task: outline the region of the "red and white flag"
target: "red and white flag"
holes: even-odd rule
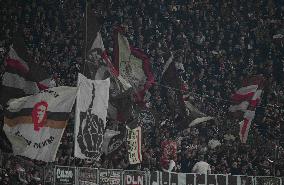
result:
[[[105,49],[102,38],[100,32],[98,32],[96,37],[89,51],[90,56],[91,58],[94,57],[94,58],[99,60],[101,58],[102,60],[107,66],[106,70],[101,70],[105,68],[101,68],[103,67],[98,68],[97,73],[96,71],[95,78],[96,80],[100,80],[104,79],[104,74],[107,69],[114,77],[116,77],[121,84],[125,91],[131,87],[130,83],[125,80],[118,72],[114,67]]]
[[[114,59],[114,63],[119,75],[121,75],[126,81],[130,83],[133,88],[135,92],[134,96],[136,102],[143,102],[145,93],[154,83],[154,75],[153,75],[149,59],[147,55],[141,50],[130,45],[127,38],[123,34],[122,28],[117,28],[115,31],[115,36]]]
[[[85,44],[83,50],[84,55],[86,60],[84,65],[81,70],[81,73],[90,79],[95,80],[103,80],[107,78],[109,74],[116,78],[121,84],[123,89],[126,90],[130,88],[131,86],[119,73],[114,67],[110,59],[104,46],[102,37],[100,31],[101,24],[96,14],[92,11],[91,6],[88,6],[86,15],[87,19],[85,20],[87,24],[83,29],[88,29],[84,31],[86,32],[85,39]]]
[[[108,118],[115,120],[121,117],[124,118],[120,120],[124,122],[126,116],[120,116],[123,109],[124,113],[128,108],[124,108],[118,105],[119,103],[114,102],[113,99],[117,99],[116,96],[123,94],[127,94],[127,92],[131,90],[131,84],[127,81],[120,75],[118,71],[113,65],[110,59],[104,46],[103,40],[100,31],[101,23],[99,20],[99,18],[91,8],[91,6],[87,6],[87,12],[86,17],[84,21],[87,25],[82,28],[85,34],[85,43],[83,49],[82,47],[82,52],[85,57],[85,63],[81,67],[81,74],[82,74],[89,79],[94,80],[104,80],[110,76],[110,88],[109,93],[110,99],[108,109]],[[123,103],[124,107],[129,104],[122,100],[123,101],[118,100]],[[128,102],[131,99],[127,96]]]
[[[251,125],[252,120],[253,120],[255,115],[255,111],[250,110],[246,110],[245,115],[244,113],[244,118],[240,123],[240,129],[239,136],[242,143],[246,143],[246,142],[248,135],[249,129]]]
[[[263,77],[259,75],[258,76],[254,76],[245,80],[243,83],[243,87],[242,87],[233,94],[231,98],[233,103],[234,104],[229,107],[229,111],[236,115],[240,116],[244,119],[240,122],[240,131],[239,133],[240,139],[242,143],[246,143],[247,138],[251,123],[253,121],[255,114],[255,110],[256,108],[259,104],[261,100],[261,95],[263,91],[264,83],[264,77]]]
[[[24,44],[23,38],[19,36],[16,36],[13,42],[13,46],[11,46],[7,56],[5,60],[5,73],[3,74],[0,103],[4,106],[10,99],[23,97],[29,95],[35,94],[45,89],[49,88],[51,79],[51,76],[45,71],[43,67],[30,61]]]
[[[248,85],[250,86],[246,86],[241,88],[234,94],[233,93],[232,100],[235,101],[240,101],[248,99],[251,99],[254,94],[257,90],[258,89],[258,85]]]

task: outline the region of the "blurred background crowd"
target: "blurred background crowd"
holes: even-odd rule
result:
[[[205,160],[211,165],[211,173],[241,175],[284,176],[284,153],[283,146],[284,98],[284,1],[278,0],[222,0],[106,0],[93,0],[93,9],[103,20],[101,31],[102,37],[109,56],[113,54],[113,27],[120,25],[126,28],[126,33],[130,44],[142,49],[149,57],[157,84],[149,89],[147,101],[150,107],[160,113],[160,126],[156,127],[144,137],[142,150],[143,154],[143,161],[141,165],[130,166],[125,154],[127,148],[123,146],[112,154],[107,156],[103,155],[99,162],[85,160],[73,159],[73,139],[74,118],[71,118],[63,136],[55,164],[61,165],[150,170],[160,170],[160,142],[170,138],[178,142],[178,148],[175,172],[191,172],[193,165],[200,160]],[[83,20],[85,9],[85,1],[79,0],[53,0],[49,1],[37,0],[16,1],[12,0],[0,1],[1,26],[0,31],[0,53],[1,75],[4,70],[4,60],[12,40],[13,34],[21,29],[24,33],[28,51],[34,62],[43,65],[56,80],[57,85],[65,85],[76,86],[77,74],[84,61],[82,57],[81,49],[84,43],[84,36],[82,32]],[[160,92],[161,88],[159,84],[163,68],[166,61],[165,53],[174,52],[174,60],[178,76],[188,87],[190,98],[196,107],[207,115],[214,116],[214,120],[190,129],[179,132],[175,129],[175,115],[171,115]],[[241,144],[238,138],[239,121],[229,118],[228,109],[230,97],[241,85],[243,79],[253,74],[261,74],[268,80],[268,87],[263,96],[261,104],[257,109],[256,117],[251,127],[247,144]],[[39,171],[47,164],[37,161],[33,161],[13,156],[4,147],[1,151],[0,165],[2,169],[1,182],[9,184],[20,181],[19,184],[32,184],[40,178]],[[118,129],[117,122],[109,122],[107,128]],[[8,145],[2,139],[1,146]],[[1,125],[3,126],[3,115],[1,115]],[[4,133],[1,128],[2,138]],[[217,145],[212,146],[212,141]]]

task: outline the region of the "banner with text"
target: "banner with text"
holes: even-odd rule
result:
[[[42,91],[35,95],[14,99],[8,102],[8,106],[5,110],[3,131],[4,130],[6,135],[12,146],[14,156],[15,155],[19,155],[30,158],[47,162],[52,162],[55,160],[57,151],[60,144],[60,141],[65,129],[76,97],[77,89],[76,87],[60,86],[61,87],[56,87]]]
[[[97,177],[98,169],[93,168],[89,168],[81,167],[79,168],[78,169],[78,175],[79,185],[98,185]]]
[[[147,176],[146,172],[140,171],[126,171],[128,170],[124,171],[123,177],[124,185],[147,185]]]
[[[99,172],[99,185],[120,185],[122,184],[121,179],[122,174],[122,170],[114,170],[104,169],[100,169]]]
[[[55,169],[55,184],[58,185],[71,185],[75,184],[75,167],[63,166],[56,166]]]
[[[127,131],[127,139],[128,149],[129,163],[132,164],[137,164],[142,162],[141,147],[141,128],[140,126],[133,129],[128,128]]]

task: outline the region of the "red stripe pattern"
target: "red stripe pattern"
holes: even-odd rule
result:
[[[240,139],[242,143],[246,143],[251,123],[253,121],[255,114],[255,110],[256,108],[259,104],[261,100],[262,88],[263,90],[264,83],[264,79],[262,76],[258,75],[245,80],[243,83],[243,87],[239,89],[236,93],[232,95],[232,101],[236,104],[231,106],[229,109],[232,112],[243,111],[244,113],[243,119],[240,123],[240,131],[239,133]],[[242,106],[245,102],[248,102],[248,106]]]
[[[15,70],[23,76],[27,75],[29,71],[29,67],[28,69],[24,64],[23,66],[22,62],[16,59],[15,59],[8,57],[6,60],[6,68],[14,69]]]

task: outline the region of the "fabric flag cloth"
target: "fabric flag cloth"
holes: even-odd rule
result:
[[[130,45],[127,39],[123,34],[122,28],[116,28],[114,34],[115,39],[114,46],[114,62],[115,66],[118,71],[119,75],[121,75],[124,79],[130,83],[133,88],[135,92],[134,96],[136,102],[144,102],[144,96],[146,91],[153,85],[154,81],[154,76],[152,72],[151,65],[148,56],[141,50]]]
[[[43,69],[43,67],[31,62],[28,56],[23,39],[18,33],[13,40],[13,46],[11,46],[7,56],[5,60],[5,72],[3,75],[1,90],[1,94],[0,103],[4,106],[11,98],[18,98],[38,93],[42,90],[50,87],[51,76]]]
[[[86,24],[84,27],[86,35],[85,36],[85,40],[86,44],[83,49],[83,55],[85,59],[85,63],[81,71],[87,78],[95,80],[102,80],[106,78],[107,73],[111,75],[116,78],[121,84],[125,91],[132,86],[126,81],[122,77],[114,67],[110,59],[104,46],[102,37],[99,31],[102,23],[94,12],[91,8],[91,6],[87,6],[87,22],[85,18]]]
[[[68,119],[74,103],[77,91],[77,87],[70,87],[63,86],[59,87],[55,87],[41,92],[35,95],[20,98],[9,101],[7,110],[5,110],[4,119],[4,126],[3,130],[5,131],[7,137],[12,145],[13,151],[14,154],[24,156],[33,159],[49,162],[54,161],[60,142],[62,135],[67,124]]]
[[[142,158],[141,149],[142,144],[141,142],[142,136],[141,127],[139,126],[133,129],[127,128],[127,143],[128,149],[129,163],[132,164],[138,164],[142,162]]]
[[[121,147],[125,140],[125,133],[126,131],[124,127],[124,130],[114,131],[116,130],[110,130],[108,129],[105,131],[103,145],[103,150],[104,154],[108,155],[115,151]]]
[[[129,102],[130,98],[123,95],[128,95],[128,92],[131,86],[118,72],[114,67],[110,59],[104,46],[101,34],[99,31],[102,23],[99,17],[95,14],[90,5],[87,8],[87,15],[85,20],[88,25],[84,25],[83,29],[88,29],[85,32],[85,44],[83,50],[83,55],[85,59],[85,63],[81,67],[81,73],[89,79],[96,80],[103,80],[110,77],[110,99],[108,109],[108,118],[114,120],[123,121],[127,119],[127,110],[125,115],[121,110],[126,110],[130,109],[126,106],[130,103],[124,103],[122,108],[118,102],[123,99],[120,97],[125,97],[123,102]]]
[[[175,64],[173,55],[171,54],[167,61],[166,62],[163,69],[161,81],[162,85],[167,86],[163,88],[162,89],[162,93],[167,100],[169,108],[170,108],[172,112],[179,112],[181,116],[182,115],[184,116],[181,120],[178,126],[182,129],[189,127],[192,127],[204,122],[214,119],[214,117],[208,116],[203,113],[197,109],[194,105],[191,104],[189,99],[188,96],[188,87],[185,87],[178,75],[178,73]]]
[[[110,153],[109,150],[109,146],[111,139],[120,134],[120,131],[110,130],[111,129],[106,129],[105,133],[104,134],[103,146],[102,151],[106,154]]]
[[[172,113],[180,113],[180,115],[186,115],[186,109],[185,104],[183,100],[183,96],[181,92],[182,84],[180,79],[178,75],[178,72],[176,68],[175,63],[173,60],[173,56],[171,53],[171,56],[166,60],[166,64],[164,65],[161,80],[162,87],[161,90],[161,96],[166,99],[167,104]],[[187,125],[178,125],[181,127],[188,127],[188,123]]]
[[[244,115],[244,119],[240,122],[240,129],[239,136],[242,143],[246,143],[246,142],[248,135],[249,129],[251,125],[252,120],[253,120],[255,115],[255,111],[247,110],[246,111]]]
[[[106,124],[106,119],[108,106],[109,96],[109,90],[110,82],[109,78],[104,80],[91,80],[87,78],[83,75],[79,73],[78,76],[78,89],[76,110],[75,117],[75,147],[74,156],[83,159],[93,159],[98,160],[102,153],[102,148],[104,136],[104,132]]]
[[[187,113],[190,118],[191,122],[189,123],[188,127],[192,127],[204,122],[211,120],[215,119],[213,118],[215,117],[207,116],[203,113],[201,112],[188,101],[184,101],[186,106]]]
[[[108,118],[111,120],[115,120],[121,122],[123,122],[127,120],[131,116],[132,106],[133,104],[131,96],[132,90],[133,89],[129,89],[123,92],[122,91],[122,90],[117,88],[118,86],[119,85],[114,82],[110,84],[110,95],[108,110]],[[116,79],[111,78],[111,82],[112,81]]]
[[[259,75],[256,75],[244,80],[243,83],[242,87],[235,92],[231,98],[233,103],[234,104],[229,107],[229,111],[233,113],[233,116],[238,117],[243,119],[240,123],[240,131],[239,133],[240,139],[242,143],[246,143],[251,123],[253,120],[255,115],[255,111],[261,100],[261,95],[263,91],[264,85],[265,80],[263,76]]]

